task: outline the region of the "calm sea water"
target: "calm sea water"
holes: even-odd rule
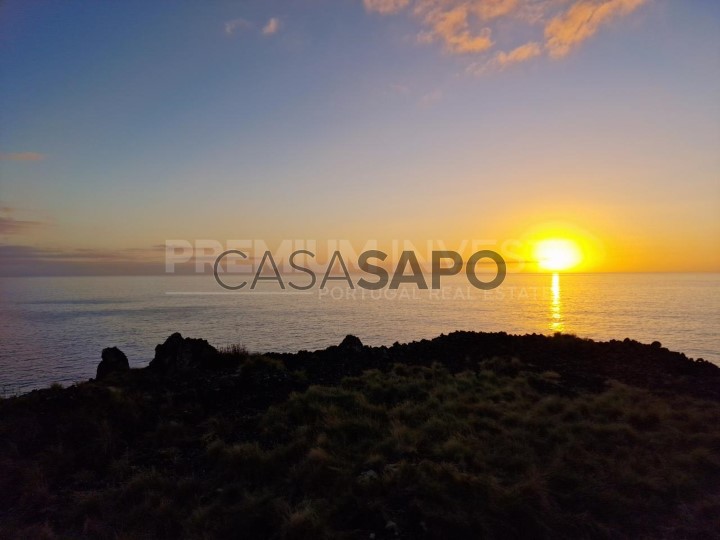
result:
[[[133,367],[148,365],[156,345],[176,330],[189,337],[203,337],[217,346],[239,343],[256,352],[316,349],[339,343],[346,334],[356,334],[365,344],[378,345],[422,339],[457,330],[504,331],[511,333],[551,333],[560,331],[601,340],[631,338],[644,342],[660,341],[664,346],[720,364],[720,274],[616,274],[520,275],[509,275],[501,287],[487,293],[473,288],[461,279],[446,280],[442,291],[419,291],[411,287],[397,291],[350,291],[343,287],[301,294],[281,292],[271,283],[258,292],[221,294],[212,277],[100,277],[0,278],[0,395],[26,391],[58,382],[65,384],[93,377],[103,347],[118,346],[126,353]]]

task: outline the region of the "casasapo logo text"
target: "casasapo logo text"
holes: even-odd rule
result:
[[[166,242],[166,272],[173,273],[178,265],[195,262],[195,272],[204,273],[211,267],[215,280],[220,287],[229,291],[254,290],[261,284],[274,283],[279,290],[307,291],[314,288],[325,289],[330,282],[336,285],[343,281],[350,289],[358,288],[367,290],[398,289],[401,285],[414,286],[418,289],[441,289],[443,278],[463,275],[469,284],[479,290],[491,290],[501,285],[507,275],[506,262],[498,252],[490,249],[476,249],[465,260],[459,251],[446,249],[432,249],[420,254],[410,249],[400,249],[396,243],[391,250],[365,249],[358,253],[351,249],[340,249],[336,243],[318,251],[317,242],[305,241],[297,249],[298,240],[291,250],[286,242],[276,251],[268,249],[264,242],[252,241],[227,242],[224,250],[218,242],[197,240],[194,247],[190,242],[174,240]]]

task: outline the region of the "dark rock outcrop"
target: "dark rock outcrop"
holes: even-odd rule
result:
[[[97,368],[96,377],[97,380],[101,380],[113,373],[124,372],[129,371],[130,368],[128,360],[125,354],[117,347],[104,348],[101,354],[101,359],[102,359]]]
[[[363,347],[361,340],[357,337],[353,335],[347,335],[339,345],[340,349],[346,351],[358,352],[362,351]]]
[[[150,362],[149,369],[163,373],[178,373],[216,366],[220,356],[218,351],[204,339],[183,338],[180,333],[174,333],[162,344],[156,345],[154,359]]]
[[[515,358],[525,370],[554,371],[562,374],[564,389],[554,392],[599,392],[606,388],[606,380],[613,380],[637,387],[681,393],[720,401],[720,367],[701,359],[693,360],[678,352],[673,352],[659,344],[643,344],[630,339],[599,342],[564,334],[549,336],[534,334],[518,336],[505,333],[482,333],[459,331],[430,340],[422,340],[405,344],[396,343],[391,347],[364,347],[359,339],[351,335],[346,337],[341,344],[312,352],[286,353],[266,353],[265,355],[282,361],[290,370],[303,370],[309,378],[322,384],[337,384],[345,377],[357,376],[367,369],[385,369],[394,363],[427,366],[438,362],[454,373],[486,367],[500,373],[511,373],[520,368],[510,360]]]

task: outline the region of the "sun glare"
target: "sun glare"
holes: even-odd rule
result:
[[[582,255],[578,246],[574,241],[566,239],[547,239],[538,242],[535,246],[534,254],[540,268],[550,271],[561,271],[571,269],[580,263],[582,259]]]

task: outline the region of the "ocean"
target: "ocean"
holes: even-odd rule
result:
[[[277,284],[267,283],[256,292],[225,292],[208,276],[0,278],[0,395],[11,395],[58,383],[66,385],[93,377],[103,348],[115,345],[126,353],[132,367],[146,366],[153,356],[155,346],[176,331],[187,337],[203,337],[216,346],[239,344],[254,352],[313,350],[339,343],[346,334],[355,334],[367,345],[388,345],[427,338],[457,330],[502,331],[514,334],[563,332],[598,340],[629,338],[648,343],[655,341],[694,358],[703,358],[720,365],[720,274],[509,274],[503,285],[491,291],[479,291],[460,278],[446,278],[440,291],[421,291],[411,286],[395,291],[349,290],[344,283],[323,291],[295,292],[280,290]]]

